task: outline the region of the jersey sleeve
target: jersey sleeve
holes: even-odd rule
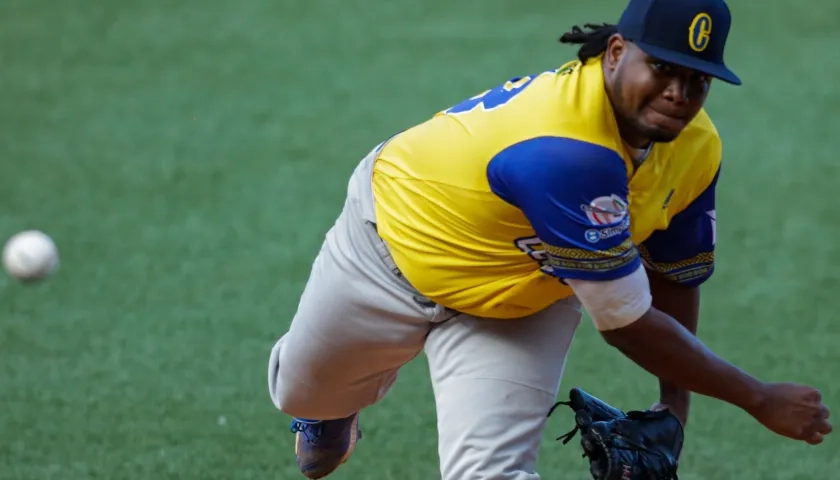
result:
[[[716,220],[715,191],[720,170],[718,169],[710,185],[684,210],[673,217],[667,229],[654,232],[650,237],[639,246],[640,253],[647,268],[662,274],[671,280],[687,286],[698,286],[710,278],[714,270],[714,258],[716,239]]]
[[[545,251],[547,271],[560,279],[611,280],[629,275],[641,265],[640,255],[629,234],[628,187],[625,163],[615,150],[573,139],[554,137],[539,137],[516,144],[502,151],[492,159],[488,167],[488,179],[493,192],[508,203],[520,209],[531,224]]]

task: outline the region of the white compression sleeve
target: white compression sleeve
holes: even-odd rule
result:
[[[606,281],[595,281],[567,279],[567,283],[574,291],[576,295],[591,317],[597,329],[601,331],[617,329],[628,325],[636,321],[649,310],[652,304],[652,299],[647,274],[643,266],[639,268],[629,275],[618,279]]]

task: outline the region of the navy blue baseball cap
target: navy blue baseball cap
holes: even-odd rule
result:
[[[741,85],[741,79],[727,67],[724,61],[724,49],[731,25],[731,13],[724,0],[630,0],[617,25],[618,31],[623,37],[637,45],[647,54],[661,60],[701,72],[734,85]]]

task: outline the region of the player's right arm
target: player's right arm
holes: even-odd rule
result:
[[[616,217],[611,223],[609,213],[592,210],[592,204],[604,205],[619,217],[622,203],[626,203],[628,195],[627,176],[623,160],[612,150],[583,142],[560,138],[537,138],[520,143],[501,152],[488,166],[488,178],[495,193],[524,212],[545,247],[553,275],[567,282],[590,314],[606,341],[649,372],[679,388],[717,398],[745,409],[767,428],[780,435],[816,444],[833,429],[827,419],[829,414],[818,391],[810,387],[791,383],[763,383],[716,355],[672,317],[653,307],[648,279],[626,224]]]
[[[620,156],[610,149],[570,139],[543,138],[526,141],[504,151],[491,162],[488,171],[491,186],[496,194],[523,211],[544,245],[553,274],[571,286],[606,341],[650,373],[681,388],[720,399],[748,410],[754,409],[764,401],[764,384],[716,355],[676,320],[653,307],[648,279],[626,222],[593,209],[593,204],[610,205],[603,199],[616,198],[615,211],[628,201],[627,169]]]

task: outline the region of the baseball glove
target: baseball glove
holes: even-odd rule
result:
[[[667,410],[655,411],[630,411],[626,413],[579,389],[570,390],[570,401],[556,403],[549,412],[549,417],[559,405],[567,405],[575,411],[575,429],[559,438],[565,445],[580,431],[584,458],[589,457],[591,475],[596,480],[677,480],[678,459],[682,449],[684,432],[681,422]]]

